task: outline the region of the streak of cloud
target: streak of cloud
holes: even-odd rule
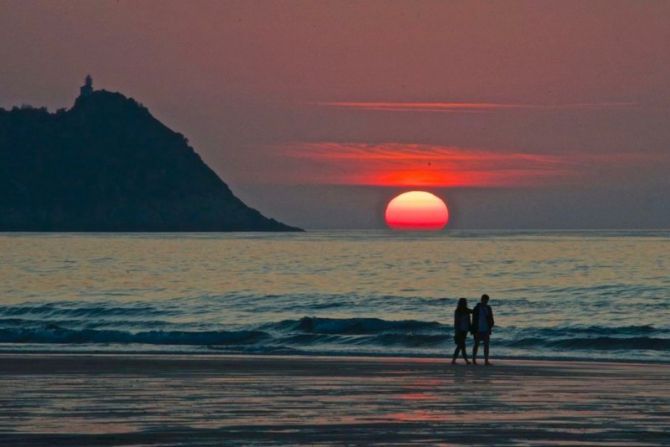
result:
[[[445,187],[501,187],[540,186],[577,183],[589,184],[617,177],[615,173],[632,167],[650,165],[659,161],[658,156],[633,152],[597,155],[591,154],[586,151],[575,151],[558,154],[545,154],[514,151],[475,149],[450,146],[392,142],[376,144],[349,142],[299,142],[279,147],[280,153],[284,156],[309,165],[309,169],[293,170],[289,183],[357,185],[396,187],[400,186]]]
[[[638,106],[636,102],[613,102],[589,103],[542,104],[504,103],[482,102],[376,102],[354,101],[345,101],[341,102],[320,102],[310,103],[313,105],[325,107],[366,111],[399,112],[431,112],[444,113],[467,112],[488,112],[510,110],[535,110],[539,111],[582,110],[600,110],[628,108]]]
[[[320,142],[316,143],[297,143],[283,148],[286,156],[314,162],[317,168],[303,174],[304,180],[322,183],[384,186],[482,187],[531,185],[549,182],[575,175],[577,170],[573,160],[561,156],[516,152],[500,152],[444,146],[395,143],[374,144],[354,143]]]

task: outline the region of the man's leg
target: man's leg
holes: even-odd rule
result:
[[[475,334],[474,338],[474,342],[472,356],[472,360],[475,365],[476,363],[476,358],[478,350],[479,344],[479,338],[477,334]]]
[[[486,336],[484,340],[484,348],[485,364],[489,364],[489,347],[490,337],[488,336]]]

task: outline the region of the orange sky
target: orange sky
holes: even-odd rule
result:
[[[447,197],[454,204],[453,227],[553,228],[558,227],[670,227],[670,205],[665,193],[670,183],[670,126],[666,123],[670,98],[670,2],[623,1],[508,1],[504,2],[384,1],[163,1],[7,0],[0,2],[0,107],[26,103],[54,108],[70,106],[86,73],[92,73],[96,87],[121,91],[146,105],[162,122],[186,136],[198,152],[244,200],[276,218],[307,228],[383,227],[383,206],[394,193],[419,185]]]

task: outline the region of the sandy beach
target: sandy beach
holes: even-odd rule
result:
[[[207,445],[344,445],[660,445],[670,443],[670,366],[658,364],[641,364],[503,360],[490,367],[453,366],[441,359],[225,356],[6,354],[0,356],[0,444],[13,446],[86,445],[122,446]]]

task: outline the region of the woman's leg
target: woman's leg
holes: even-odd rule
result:
[[[460,350],[460,345],[457,345],[457,346],[453,354],[452,360],[452,364],[455,364]]]
[[[465,339],[464,339],[461,344],[460,348],[462,353],[462,355],[467,365],[468,364],[470,363],[468,359],[465,341]]]

